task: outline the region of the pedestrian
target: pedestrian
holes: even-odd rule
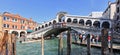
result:
[[[80,43],[82,43],[82,39],[83,39],[81,34],[79,35]]]
[[[86,37],[84,33],[82,36],[82,42],[85,43],[85,39]]]
[[[110,46],[111,36],[108,36],[108,46]]]
[[[95,43],[95,38],[93,34],[92,37],[92,43]]]
[[[96,39],[96,44],[98,44],[99,36],[97,34]]]

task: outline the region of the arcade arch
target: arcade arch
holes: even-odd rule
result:
[[[86,26],[92,26],[92,21],[91,20],[87,20],[86,22]]]
[[[67,21],[67,23],[71,23],[71,18],[68,18]]]
[[[80,19],[79,22],[80,25],[84,25],[84,20],[82,19]]]
[[[73,19],[73,23],[77,23],[78,22],[77,19]]]
[[[93,24],[94,27],[100,28],[100,22],[99,21],[95,21]]]
[[[106,21],[105,20],[102,24],[102,28],[110,28],[110,23]]]

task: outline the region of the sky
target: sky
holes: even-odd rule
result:
[[[104,12],[108,5],[108,1],[115,2],[115,0],[0,0],[0,13],[7,12],[14,14],[18,14],[23,17],[27,18],[31,18],[38,23],[46,22],[55,18],[57,13],[61,11],[67,12],[68,14],[73,15],[86,16],[90,14],[92,12],[97,11]]]

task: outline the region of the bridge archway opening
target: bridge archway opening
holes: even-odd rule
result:
[[[45,27],[48,27],[48,24],[45,24]]]
[[[54,19],[53,24],[56,24],[56,20],[55,21]]]
[[[44,28],[44,25],[42,25],[42,28]]]
[[[99,21],[95,21],[93,24],[94,27],[100,28],[100,22]]]
[[[79,22],[80,25],[84,25],[84,20],[82,19],[80,19]]]
[[[87,20],[86,22],[86,26],[92,26],[92,21],[91,20]]]
[[[73,23],[77,24],[76,23],[78,22],[77,19],[73,19]]]
[[[49,22],[49,26],[53,23]]]
[[[18,36],[18,32],[16,31],[12,31],[12,34],[15,34],[15,36]]]
[[[102,28],[110,28],[110,23],[106,21],[102,23]]]
[[[58,18],[59,20],[59,22],[64,22],[65,18],[64,14],[60,14]]]
[[[71,23],[71,18],[68,18],[67,21],[67,23]]]

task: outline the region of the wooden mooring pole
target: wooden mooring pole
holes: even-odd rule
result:
[[[109,29],[105,28],[104,29],[103,28],[101,32],[102,36],[102,40],[101,38],[102,43],[100,44],[102,44],[101,47],[101,52],[102,54],[100,55],[109,55],[108,42],[108,30]]]
[[[68,28],[67,39],[67,55],[71,55],[71,37],[70,32],[71,28]]]
[[[58,48],[58,55],[63,55],[63,41],[62,32],[59,37],[59,41]]]
[[[42,55],[44,55],[44,38],[42,33],[41,45]]]
[[[87,37],[87,47],[88,51],[87,49],[87,55],[91,55],[90,48],[91,48],[90,43],[90,34],[88,34]]]

